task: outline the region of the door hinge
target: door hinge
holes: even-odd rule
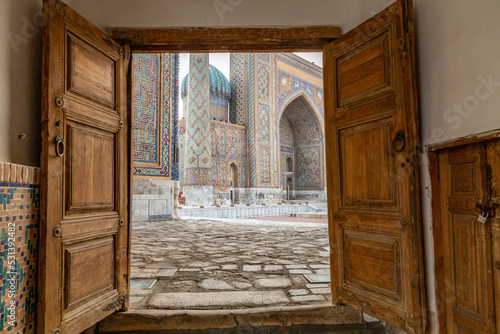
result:
[[[401,226],[403,230],[406,230],[410,228],[411,223],[409,219],[405,218],[404,218],[400,220]]]
[[[127,299],[128,295],[120,295],[116,300],[106,306],[103,310],[104,311],[109,311],[118,307],[124,303]]]
[[[401,95],[397,95],[395,99],[396,106],[399,107],[403,106],[404,102],[404,97]]]
[[[57,96],[54,101],[57,107],[59,108],[63,108],[65,105],[65,101],[63,97],[59,96]]]
[[[332,47],[328,47],[327,51],[327,55],[330,59],[331,58],[333,54],[333,50]]]
[[[400,50],[404,49],[405,45],[405,39],[404,37],[400,37],[397,41],[397,46],[399,50],[400,48]]]
[[[130,52],[125,51],[123,48],[117,45],[111,41],[107,39],[105,40],[108,45],[109,46],[123,58],[130,59],[131,55]]]
[[[61,238],[62,236],[62,230],[60,226],[56,226],[53,230],[53,234],[55,238]]]
[[[66,16],[65,15],[65,8],[63,4],[61,2],[57,1],[56,4],[56,10],[58,14],[62,17]]]
[[[407,326],[411,329],[413,330],[414,328],[414,320],[413,316],[408,316],[407,321]]]
[[[419,281],[416,279],[411,281],[411,286],[413,291],[419,291]]]

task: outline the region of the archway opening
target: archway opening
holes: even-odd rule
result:
[[[287,164],[286,162],[287,169],[286,167],[287,172],[293,172],[293,159],[290,157],[287,158]]]
[[[231,204],[235,204],[239,203],[239,184],[238,179],[239,181],[238,169],[237,165],[233,162],[230,166],[230,174],[231,184],[233,188],[231,191]]]
[[[284,190],[287,190],[287,199],[326,199],[325,182],[325,170],[324,137],[321,122],[315,111],[304,95],[299,95],[288,104],[283,111],[280,122],[280,144],[281,182]],[[290,180],[294,181],[289,185]]]

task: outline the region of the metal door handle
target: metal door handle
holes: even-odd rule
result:
[[[64,156],[65,150],[65,144],[61,135],[58,135],[56,138],[56,146],[55,144],[56,152],[57,156],[62,157]]]
[[[397,152],[401,152],[405,149],[406,143],[405,135],[404,131],[401,130],[397,132],[392,142],[393,149]],[[398,142],[400,142],[399,146],[398,143]]]

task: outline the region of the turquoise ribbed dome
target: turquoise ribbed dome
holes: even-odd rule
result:
[[[210,79],[210,90],[211,96],[216,96],[224,99],[229,102],[231,95],[231,88],[229,82],[222,72],[212,65],[209,65]],[[189,73],[183,80],[181,86],[181,95],[182,99],[187,98],[188,85],[188,81]]]

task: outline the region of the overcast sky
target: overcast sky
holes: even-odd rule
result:
[[[210,64],[214,66],[220,70],[226,77],[229,81],[230,77],[229,73],[230,71],[230,53],[211,53],[209,56],[209,60]],[[181,82],[188,73],[189,69],[189,53],[180,53],[180,78]],[[312,62],[321,67],[322,67],[322,53],[294,53],[303,58]],[[181,101],[180,96],[180,91],[179,94],[179,101]]]
[[[212,53],[209,55],[210,59],[210,63],[219,69],[226,77],[229,81],[230,63],[230,53]],[[189,53],[180,53],[180,77],[181,81],[188,73],[189,67]],[[322,53],[294,53],[303,58],[312,62],[321,67],[322,67]]]

